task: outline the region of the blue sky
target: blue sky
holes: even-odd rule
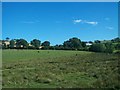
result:
[[[61,44],[66,40],[73,37],[77,37],[81,39],[83,41],[105,40],[112,39],[116,37],[118,37],[118,3],[116,2],[78,2],[75,3],[71,2],[35,2],[37,3],[29,2],[15,2],[8,2],[4,2],[2,5],[2,37],[4,40],[7,36],[11,39],[22,38],[26,39],[28,42],[36,38],[42,41],[48,40],[50,41],[52,45]]]

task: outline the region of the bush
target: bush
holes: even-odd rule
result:
[[[34,49],[36,48],[32,46],[28,46],[28,49]]]
[[[50,48],[50,46],[45,46],[40,49],[44,50],[49,50]]]
[[[120,50],[120,43],[116,44],[115,48],[118,50]]]
[[[105,52],[106,47],[105,46],[104,44],[96,43],[98,44],[94,44],[90,46],[89,51],[98,52]]]
[[[118,51],[114,52],[114,54],[120,54],[120,53],[119,49]]]
[[[113,53],[114,49],[114,45],[111,43],[105,43],[106,48],[105,51],[107,53]]]

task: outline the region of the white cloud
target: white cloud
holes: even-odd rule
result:
[[[106,29],[113,30],[115,28],[108,26],[110,27],[106,27]]]
[[[74,24],[82,22],[82,20],[80,19],[75,19],[77,20],[73,20],[73,22]]]
[[[74,24],[79,23],[85,23],[93,25],[97,25],[99,23],[95,21],[90,21],[78,19],[76,19],[74,20],[73,21]]]
[[[93,25],[97,25],[99,23],[97,22],[93,22],[95,21],[89,22],[90,21],[85,21],[85,23]]]

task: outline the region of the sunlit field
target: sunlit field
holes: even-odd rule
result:
[[[119,59],[117,54],[113,54],[97,53],[81,51],[77,51],[49,50],[4,50],[2,51],[3,63],[3,87],[6,88],[6,87],[13,88],[17,87],[18,88],[67,88],[112,88],[116,89],[120,88],[120,86],[118,82],[118,77],[120,76],[118,70],[119,66],[118,65],[118,59]]]

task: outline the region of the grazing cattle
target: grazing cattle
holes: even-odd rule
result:
[[[39,54],[39,51],[38,52]]]

